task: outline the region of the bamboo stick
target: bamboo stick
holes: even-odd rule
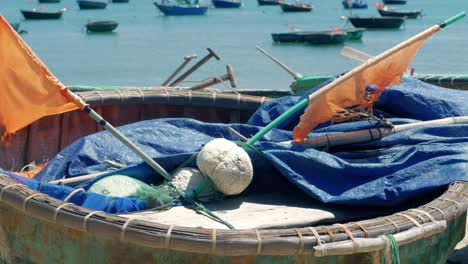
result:
[[[63,184],[61,185],[75,184],[89,180],[100,176],[105,174],[109,172],[110,171],[103,171],[105,172],[101,172],[84,175],[71,178],[61,179],[50,181],[48,182],[51,184]]]
[[[464,124],[468,123],[468,116],[461,116],[459,117],[452,117],[428,121],[417,122],[408,124],[396,125],[392,128],[386,127],[381,127],[341,133],[322,135],[306,139],[302,146],[309,148],[316,148],[318,149],[328,147],[333,147],[351,144],[368,142],[382,138],[405,130],[424,127],[459,124]],[[294,141],[285,141],[280,144],[294,144]]]

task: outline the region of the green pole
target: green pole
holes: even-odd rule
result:
[[[249,144],[253,144],[255,143],[267,133],[277,126],[286,119],[292,115],[296,112],[306,107],[308,103],[308,99],[304,99],[298,103],[294,106],[282,114],[265,127],[256,134],[245,143]]]
[[[284,113],[282,114],[261,130],[246,142],[248,144],[254,144],[259,140],[266,134],[276,127],[283,121],[294,114],[295,113],[300,110],[307,106],[308,102],[308,98],[301,101],[290,109]],[[450,18],[439,24],[439,27],[442,28],[455,22],[459,20],[465,16],[465,12],[460,12],[460,13]]]

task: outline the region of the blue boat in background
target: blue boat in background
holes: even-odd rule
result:
[[[342,3],[344,8],[347,9],[367,9],[368,7],[368,6],[367,2],[360,0],[350,1],[352,0],[343,0]]]
[[[208,6],[200,6],[197,1],[193,3],[191,3],[188,1],[184,1],[184,3],[179,5],[168,3],[165,1],[160,2],[162,3],[154,2],[154,3],[159,10],[165,15],[170,16],[201,15],[205,15],[208,9]]]
[[[212,0],[213,5],[217,8],[239,8],[242,4],[243,3],[239,0]]]
[[[77,2],[79,6],[80,9],[104,9],[106,8],[108,3],[104,1],[88,0],[78,0]]]

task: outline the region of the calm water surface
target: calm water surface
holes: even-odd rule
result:
[[[65,7],[69,9],[60,20],[45,21],[23,20],[19,8],[29,9],[39,6],[36,0],[0,0],[0,11],[10,22],[21,22],[21,28],[29,32],[22,36],[26,41],[62,82],[69,85],[95,85],[150,86],[159,85],[183,60],[183,56],[195,53],[200,57],[205,56],[207,46],[212,48],[221,56],[221,61],[212,60],[189,78],[193,81],[224,74],[226,64],[232,64],[237,75],[240,88],[272,89],[287,90],[291,80],[290,76],[257,51],[255,45],[261,46],[298,72],[307,75],[335,74],[352,68],[358,64],[339,55],[342,45],[324,46],[315,46],[304,44],[276,44],[272,42],[270,34],[274,32],[288,32],[287,23],[303,30],[324,30],[336,27],[353,27],[340,17],[348,15],[348,11],[343,9],[340,0],[314,0],[315,10],[309,13],[282,13],[278,6],[258,6],[256,1],[244,0],[243,8],[236,10],[210,9],[208,15],[199,17],[167,17],[162,15],[150,0],[132,0],[127,4],[110,4],[106,10],[80,10],[74,0],[64,0],[59,4],[47,4],[44,10],[53,10]],[[377,54],[408,38],[416,33],[461,11],[468,11],[468,0],[408,0],[408,5],[393,6],[400,9],[423,9],[425,15],[422,19],[408,20],[403,28],[398,30],[380,30],[366,31],[362,41],[345,44],[372,54]],[[433,36],[423,47],[413,62],[417,73],[442,73],[457,74],[468,73],[468,17]],[[85,32],[84,25],[87,21],[115,19],[121,23],[114,34],[90,34]],[[357,15],[379,16],[373,5],[378,1],[368,1],[370,9],[353,11]]]

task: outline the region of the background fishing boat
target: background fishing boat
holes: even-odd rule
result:
[[[263,6],[264,5],[268,6],[273,5],[278,5],[283,1],[281,0],[257,0],[258,4],[259,5]]]
[[[361,40],[363,36],[365,29],[366,28],[347,28],[342,30],[347,33],[348,40]]]
[[[79,6],[80,9],[104,9],[106,8],[108,3],[104,1],[92,0],[77,0],[77,2]]]
[[[284,13],[285,12],[309,12],[314,9],[313,5],[310,4],[300,3],[301,2],[291,3],[282,2],[278,4],[280,5],[280,6]]]
[[[353,0],[355,1],[347,0],[343,0],[342,3],[343,7],[346,9],[364,9],[368,8],[368,3],[362,0]]]
[[[31,10],[20,10],[25,19],[60,19],[65,11],[65,9],[63,9],[56,11],[46,11],[33,9]]]
[[[242,3],[240,0],[212,0],[213,5],[217,8],[237,8],[241,7]]]
[[[59,3],[62,1],[60,0],[38,0],[39,3]]]
[[[189,15],[187,16],[196,15],[204,15],[206,14],[208,10],[208,6],[201,6],[197,4],[199,3],[186,3],[179,5],[167,3],[161,2],[163,3],[154,2],[154,4],[164,15],[171,16],[184,16]]]
[[[422,10],[399,10],[392,8],[387,7],[382,4],[377,3],[376,5],[375,5],[380,15],[386,17],[398,17],[413,18],[411,19],[417,18],[422,15]]]
[[[394,17],[358,17],[354,16],[356,17],[348,17],[348,19],[354,27],[358,28],[381,29],[396,29],[400,28],[405,21],[405,19],[404,18]]]
[[[115,30],[118,26],[120,24],[116,21],[108,20],[110,21],[96,21],[87,23],[85,26],[87,30],[87,31],[94,32],[111,32]]]
[[[406,4],[407,0],[383,0],[383,3],[386,4]]]
[[[304,41],[310,44],[316,44],[320,45],[329,44],[340,44],[344,43],[347,39],[347,33],[343,31],[339,30],[340,31],[332,30],[331,31],[327,31],[309,32],[308,34],[304,34],[303,39],[304,37]]]
[[[127,3],[130,1],[128,0],[112,0],[112,3]]]
[[[344,41],[348,39],[347,33],[343,31],[335,31],[332,30],[328,31],[299,31],[283,33],[273,33],[271,34],[273,41],[278,42],[305,42],[311,44],[339,44],[344,43]]]

